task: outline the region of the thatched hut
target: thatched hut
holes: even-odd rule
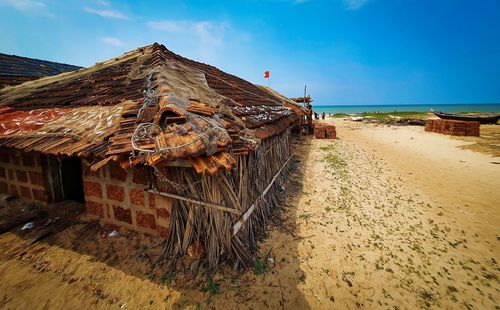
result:
[[[0,190],[29,200],[53,203],[62,200],[74,200],[85,204],[87,218],[166,238],[165,257],[176,258],[184,256],[193,244],[204,248],[209,267],[214,268],[223,260],[228,260],[238,266],[250,263],[256,244],[256,233],[263,229],[268,213],[277,203],[278,181],[285,177],[291,158],[291,130],[300,120],[298,106],[235,76],[223,72],[214,67],[184,58],[155,43],[91,67],[29,82],[0,90]]]

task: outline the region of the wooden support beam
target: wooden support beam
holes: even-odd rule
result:
[[[243,226],[243,225],[248,219],[255,209],[255,207],[257,200],[262,199],[266,194],[269,190],[275,181],[278,176],[284,168],[289,162],[293,156],[294,155],[291,155],[274,176],[268,185],[265,189],[261,194],[247,210],[239,220],[234,224],[233,229],[233,236],[236,235]]]
[[[95,164],[90,167],[90,170],[93,172],[95,172],[106,165],[109,162],[113,160],[116,160],[118,156],[112,156],[105,158]]]
[[[148,192],[162,196],[166,196],[167,197],[185,201],[196,204],[216,209],[222,211],[229,212],[235,214],[240,215],[243,214],[239,211],[235,209],[229,208],[225,206],[203,201],[198,200],[183,196],[171,193],[165,192],[161,192],[154,190],[148,190]]]

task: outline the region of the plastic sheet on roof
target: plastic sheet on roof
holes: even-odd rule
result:
[[[127,103],[124,103],[113,106],[107,107],[98,106],[92,107],[40,109],[28,111],[8,111],[0,114],[0,136],[3,138],[15,137],[52,136],[56,135],[65,136],[69,136],[78,140],[86,141],[96,143],[103,141],[105,137],[113,133],[119,122],[121,114]]]

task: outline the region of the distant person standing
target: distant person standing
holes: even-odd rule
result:
[[[323,112],[321,116],[323,121],[324,119],[325,121],[325,115],[326,117],[325,112]]]

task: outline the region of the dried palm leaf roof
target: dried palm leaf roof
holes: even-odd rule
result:
[[[60,73],[79,69],[80,67],[72,65],[24,57],[0,53],[0,88],[7,86],[17,85],[27,81],[37,79],[44,76],[48,76],[60,74]]]
[[[100,63],[94,66],[43,78],[0,90],[0,146],[4,146],[59,155],[91,156],[103,159],[109,156],[126,158],[131,153],[130,164],[143,163],[155,164],[165,160],[190,159],[209,156],[222,152],[229,152],[233,155],[246,153],[261,140],[281,132],[300,118],[291,108],[284,105],[282,98],[249,82],[211,66],[182,57],[156,43],[126,53],[119,57]],[[210,162],[219,162],[211,157]]]
[[[14,55],[11,55],[0,53],[0,75],[19,76],[28,76],[39,77],[55,75],[63,72],[72,71],[82,67],[67,64],[31,58]]]

